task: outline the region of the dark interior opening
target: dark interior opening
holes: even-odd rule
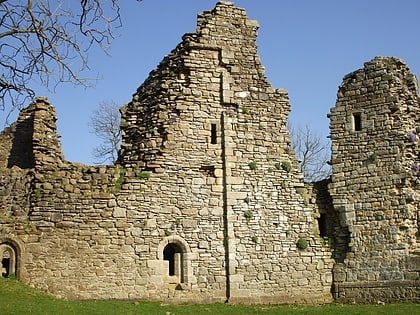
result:
[[[178,253],[182,253],[181,249],[177,244],[171,243],[165,246],[163,253],[164,259],[165,260],[169,261],[169,274],[170,276],[174,276],[175,274],[175,254]]]
[[[360,113],[356,113],[354,114],[353,115],[354,129],[355,131],[359,131],[362,130],[362,122],[361,115]]]
[[[211,144],[217,144],[217,125],[215,124],[211,124]]]
[[[2,261],[2,277],[8,277],[10,272],[10,258],[3,258]]]
[[[327,237],[327,225],[326,214],[321,214],[319,218],[316,220],[318,220],[319,232],[321,237]]]

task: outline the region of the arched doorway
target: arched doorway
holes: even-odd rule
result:
[[[162,240],[159,245],[157,255],[159,260],[163,263],[161,271],[163,272],[162,276],[165,276],[170,283],[188,284],[195,280],[192,272],[191,261],[194,256],[191,252],[191,250],[186,241],[180,237],[175,235],[171,235]]]
[[[4,244],[0,244],[0,248],[1,274],[2,277],[7,277],[18,274],[17,273],[17,258],[16,251],[11,245],[3,243]]]
[[[164,259],[165,260],[169,262],[168,275],[171,276],[177,276],[179,280],[179,282],[183,283],[183,255],[181,247],[178,244],[174,243],[170,243],[165,246],[163,253]]]

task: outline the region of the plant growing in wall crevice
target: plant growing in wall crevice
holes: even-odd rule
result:
[[[146,171],[142,171],[144,172],[139,173],[137,176],[138,179],[142,180],[146,180],[150,178],[151,177],[151,173]]]
[[[257,168],[257,163],[253,161],[249,163],[248,164],[249,168],[252,170],[256,170]]]
[[[320,243],[321,243],[323,247],[325,247],[332,248],[332,247],[334,240],[332,237],[323,237],[319,236]]]
[[[121,191],[123,183],[124,183],[125,179],[125,171],[123,170],[121,170],[119,174],[119,176],[116,181],[114,187],[114,193],[119,193]]]
[[[280,163],[280,162],[275,163],[274,165],[277,170],[283,170],[287,172],[287,173],[291,173],[290,172],[292,168],[292,166],[290,162],[288,161],[284,161]]]
[[[309,245],[308,244],[307,240],[304,238],[299,238],[296,244],[297,248],[302,251],[307,249]]]
[[[303,197],[305,192],[305,188],[301,187],[296,187],[295,189],[297,193]]]
[[[369,157],[368,160],[372,163],[373,163],[377,162],[378,158],[378,157],[376,153],[372,153]]]
[[[249,114],[250,113],[250,109],[247,107],[242,107],[241,112],[244,114]]]
[[[24,225],[24,227],[23,227],[25,232],[28,233],[29,233],[35,230],[35,228],[29,220],[30,219],[27,219]]]
[[[39,187],[35,189],[34,196],[35,201],[37,201],[41,200],[42,197],[44,193],[44,190],[41,188]]]
[[[247,222],[248,222],[252,219],[253,215],[253,214],[251,210],[247,210],[244,212],[244,216]]]
[[[291,163],[288,161],[283,161],[281,164],[281,168],[288,173],[290,173],[290,172],[292,168]]]

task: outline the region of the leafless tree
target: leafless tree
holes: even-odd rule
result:
[[[92,85],[92,80],[81,76],[83,71],[88,69],[87,51],[93,46],[98,46],[106,52],[115,36],[115,28],[121,26],[121,21],[119,0],[76,0],[0,0],[0,110],[11,110],[21,107],[28,99],[32,99],[35,94],[34,83],[53,90],[59,83],[68,82],[84,86]]]
[[[121,142],[121,131],[120,127],[121,117],[119,110],[120,106],[112,100],[107,102],[101,102],[98,107],[93,113],[88,124],[91,130],[91,132],[101,139],[102,143],[93,149],[93,156],[97,164],[114,164],[116,161],[118,156],[118,152]]]
[[[328,141],[323,139],[311,129],[309,125],[306,124],[304,128],[300,127],[296,128],[289,125],[288,128],[291,136],[292,144],[292,148],[294,151],[299,162],[299,168],[303,173],[305,182],[316,182],[328,178],[331,174],[331,168],[328,163],[330,159],[330,145]]]

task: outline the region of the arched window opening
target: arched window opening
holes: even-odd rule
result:
[[[2,270],[2,277],[8,277],[8,276],[10,273],[10,260],[8,251],[5,251],[2,256],[3,257],[1,262]]]
[[[1,269],[1,276],[4,277],[8,277],[16,274],[16,254],[14,249],[8,245],[6,244],[1,244],[0,247]]]
[[[170,243],[165,246],[165,247],[163,251],[163,259],[169,262],[168,275],[171,276],[177,276],[180,282],[184,282],[183,254],[182,249],[178,244],[174,243]]]

